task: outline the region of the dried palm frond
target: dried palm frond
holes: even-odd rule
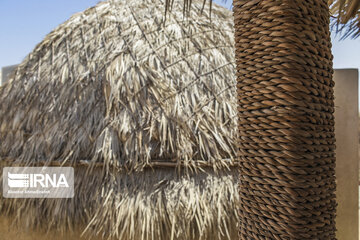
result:
[[[172,3],[172,11],[165,22],[163,11],[164,2],[157,0],[108,0],[72,17],[49,34],[19,66],[6,84],[0,88],[0,169],[5,166],[75,166],[75,198],[66,200],[44,199],[1,199],[0,213],[24,222],[31,227],[41,226],[65,230],[87,225],[86,232],[116,239],[174,240],[199,239],[233,239],[237,234],[237,209],[239,198],[237,188],[236,154],[237,124],[235,67],[233,35],[233,21],[231,12],[214,4],[212,8],[213,20],[201,12],[203,2],[194,0],[191,6],[193,14],[184,20],[182,3]]]
[[[356,38],[360,36],[360,0],[330,0],[328,1],[330,8],[330,10],[333,16],[332,27],[334,29],[338,32],[343,34],[342,38],[350,37]]]
[[[172,12],[164,27],[163,3],[150,0],[146,2],[136,1],[129,5],[125,2],[113,0],[100,3],[95,7],[76,15],[49,34],[19,66],[7,84],[0,89],[0,153],[2,157],[24,163],[72,162],[79,160],[86,160],[92,163],[138,171],[161,162],[172,163],[176,166],[186,165],[195,169],[200,161],[215,169],[229,166],[228,162],[221,159],[233,159],[237,134],[236,123],[237,114],[234,96],[236,89],[232,18],[231,12],[219,6],[214,6],[213,10],[218,19],[212,21],[198,12],[202,7],[202,2],[193,2],[194,17],[182,20],[182,5],[174,4],[177,10]]]
[[[239,176],[237,171],[225,171],[216,173],[210,171],[188,174],[175,174],[171,168],[154,170],[150,169],[140,172],[131,174],[112,172],[106,176],[98,169],[89,174],[85,168],[76,168],[75,197],[71,199],[2,199],[0,206],[0,212],[4,215],[9,216],[15,225],[25,229],[29,228],[51,233],[66,234],[70,231],[83,232],[85,239],[154,240],[229,240],[236,239],[238,234],[238,220],[239,192],[237,187]]]
[[[356,38],[360,36],[360,0],[328,0],[328,2],[332,16],[332,29],[335,29],[339,33],[343,33],[342,38],[346,38],[350,36],[353,38]],[[192,0],[180,0],[183,4],[183,13],[186,17],[189,14],[191,7]],[[176,0],[166,0],[165,9],[165,14],[170,11],[171,11],[171,7]],[[206,2],[209,2],[209,12],[211,17],[212,1],[214,0],[203,0],[203,7],[205,6]],[[204,12],[202,7],[201,12]]]

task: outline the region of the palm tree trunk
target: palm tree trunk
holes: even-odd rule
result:
[[[234,14],[239,108],[239,146],[241,177],[240,195],[242,200],[240,216],[241,216],[240,239],[335,239],[335,169],[334,104],[333,100],[332,59],[329,26],[329,12],[326,0],[234,0]]]

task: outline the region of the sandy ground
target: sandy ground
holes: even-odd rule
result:
[[[87,238],[82,238],[79,233],[69,234],[64,235],[62,236],[57,234],[53,234],[45,235],[44,233],[33,231],[27,231],[23,229],[16,229],[15,227],[11,227],[8,220],[4,217],[0,217],[0,240],[50,240],[48,239],[55,240],[84,240]],[[360,186],[359,188],[359,218],[360,216]],[[359,233],[360,231],[360,225],[359,227]],[[360,233],[359,235],[359,240],[360,240]],[[96,239],[100,240],[100,238]]]
[[[11,227],[8,220],[4,217],[0,217],[0,240],[50,240],[48,239],[55,240],[84,240],[87,238],[82,238],[79,233],[59,235],[60,234],[54,234],[50,233],[47,235],[43,233],[36,231],[27,231],[23,229],[16,229],[15,227]]]

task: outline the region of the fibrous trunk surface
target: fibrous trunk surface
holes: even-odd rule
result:
[[[329,15],[327,1],[323,0],[262,0],[246,1],[234,1],[235,39],[238,83],[239,117],[240,186],[240,219],[240,239],[335,239],[335,169],[334,104],[333,99],[332,60],[329,27]]]

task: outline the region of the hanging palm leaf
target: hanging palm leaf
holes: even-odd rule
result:
[[[328,0],[328,2],[332,16],[332,26],[331,24],[332,29],[341,34],[342,34],[342,38],[353,37],[351,38],[356,38],[360,36],[360,0]],[[189,13],[190,7],[192,0],[183,0],[183,7],[184,5],[183,11],[185,15]],[[165,11],[170,11],[173,4],[174,0],[165,0]],[[207,1],[210,6],[210,17],[211,15],[211,10],[212,0],[203,0],[203,5],[202,12]]]
[[[342,34],[342,38],[346,38],[349,37],[356,38],[360,36],[360,0],[330,0],[328,1],[331,13],[333,18],[332,29],[335,29],[337,32]]]

